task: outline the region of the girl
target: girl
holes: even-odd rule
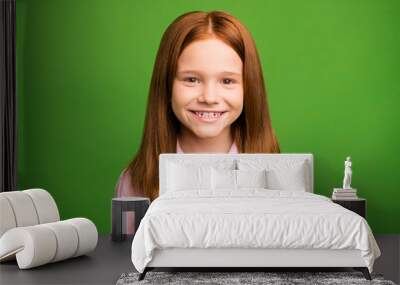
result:
[[[116,189],[116,197],[131,196],[144,196],[154,200],[158,195],[158,158],[160,153],[186,152],[225,153],[276,153],[280,152],[278,143],[272,128],[261,66],[255,44],[249,31],[233,15],[220,11],[204,12],[196,11],[181,15],[171,23],[163,35],[157,55],[151,81],[144,130],[141,145],[136,155],[120,176]],[[132,233],[132,217],[128,217],[128,233]]]

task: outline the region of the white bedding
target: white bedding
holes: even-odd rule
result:
[[[326,197],[308,192],[260,189],[256,188],[237,191],[219,190],[217,192],[189,190],[176,192],[168,192],[153,201],[141,222],[132,244],[132,261],[136,269],[141,273],[152,259],[154,249],[175,248],[282,248],[323,249],[358,249],[370,272],[372,271],[374,260],[380,256],[380,251],[365,219],[358,215],[332,202]]]

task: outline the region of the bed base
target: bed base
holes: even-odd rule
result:
[[[238,271],[258,270],[259,271],[285,269],[285,271],[301,270],[304,271],[322,271],[342,269],[347,269],[351,268],[362,272],[367,281],[372,279],[359,250],[351,249],[268,249],[242,248],[167,248],[165,249],[156,249],[153,254],[153,258],[147,265],[143,272],[139,276],[139,280],[143,280],[147,272],[151,270],[164,268],[173,269],[179,269],[178,271],[198,269],[205,270],[209,272],[219,269]]]
[[[371,276],[367,267],[355,267],[354,269],[358,271],[361,271],[363,274],[365,278],[365,279],[370,280],[372,280]]]
[[[299,271],[304,272],[322,272],[327,271],[327,267],[321,268],[315,268],[317,267],[309,268],[298,268],[294,267],[286,268],[279,267],[259,268],[231,268],[233,267],[227,268],[219,267],[207,268],[203,267],[199,268],[193,267],[186,267],[182,268],[173,268],[179,271],[189,271],[198,272],[196,271],[205,272],[225,271],[232,272],[270,272],[271,270],[281,272]],[[347,267],[343,268],[329,268],[335,271],[340,271],[346,269],[352,269],[357,271],[361,271],[366,280],[372,280],[371,276],[367,267]],[[139,274],[138,281],[144,280],[147,272],[157,269],[165,269],[169,270],[172,268],[160,267],[146,267],[143,272]]]

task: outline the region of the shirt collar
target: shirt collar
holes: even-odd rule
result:
[[[230,149],[228,153],[231,154],[236,154],[238,153],[238,149],[235,142],[233,142]],[[184,153],[179,143],[179,140],[177,139],[176,149],[176,153]]]

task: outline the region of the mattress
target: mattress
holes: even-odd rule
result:
[[[374,261],[381,254],[366,220],[360,216],[334,203],[326,197],[312,193],[286,190],[269,190],[258,188],[250,188],[237,191],[232,191],[228,189],[210,192],[195,190],[168,192],[154,200],[140,224],[132,243],[132,250],[131,254],[133,265],[141,273],[153,258],[156,250],[172,249],[304,249],[359,250],[364,261],[371,273]]]

